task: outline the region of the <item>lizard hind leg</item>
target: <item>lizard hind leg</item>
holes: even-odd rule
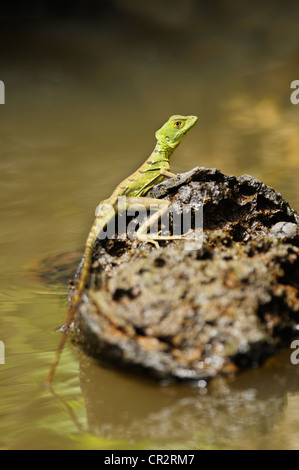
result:
[[[137,198],[128,198],[127,201],[128,207],[138,210],[141,206],[146,209],[156,209],[156,212],[155,212],[141,224],[136,233],[137,238],[140,240],[149,242],[154,244],[158,249],[159,245],[157,240],[178,240],[185,239],[185,235],[161,235],[157,233],[158,229],[158,223],[168,211],[171,205],[170,201],[144,197]],[[156,229],[156,233],[152,231]]]
[[[150,228],[157,224],[162,216],[168,209],[171,204],[170,201],[167,201],[154,198],[146,197],[130,197],[126,199],[128,213],[131,211],[143,211],[148,210],[155,211],[150,217],[145,219],[136,232],[136,235],[139,240],[145,241],[154,245],[157,249],[160,248],[159,244],[156,240],[159,235],[153,234],[149,234],[148,232]]]

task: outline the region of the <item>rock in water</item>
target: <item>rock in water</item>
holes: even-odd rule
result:
[[[107,240],[99,243],[95,251],[90,286],[82,300],[75,321],[74,333],[79,344],[86,352],[101,361],[127,369],[145,373],[159,379],[194,380],[211,378],[219,374],[231,374],[245,367],[256,366],[283,346],[290,346],[290,341],[298,332],[299,310],[299,261],[298,234],[299,218],[278,192],[247,174],[238,178],[222,174],[218,169],[196,168],[166,181],[152,189],[149,196],[171,200],[175,206],[186,205],[194,209],[202,204],[204,229],[202,248],[186,252],[183,240],[161,242],[158,250],[149,243],[130,239],[122,240]]]

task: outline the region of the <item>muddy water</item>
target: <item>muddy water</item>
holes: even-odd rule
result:
[[[172,158],[172,172],[185,171],[197,165],[215,167],[228,174],[252,174],[277,190],[298,210],[299,140],[299,107],[290,103],[290,83],[298,77],[299,41],[295,2],[289,11],[255,5],[249,10],[224,8],[218,15],[206,8],[200,12],[193,1],[187,2],[188,8],[163,20],[150,7],[141,12],[133,1],[127,9],[120,0],[115,10],[92,19],[44,20],[3,24],[0,34],[1,67],[0,78],[5,84],[5,105],[0,106],[0,190],[1,194],[0,217],[0,339],[5,343],[5,364],[0,364],[0,447],[8,448],[299,448],[299,419],[298,366],[290,364],[290,350],[272,359],[261,369],[247,372],[228,383],[216,382],[207,390],[201,382],[196,389],[183,386],[161,386],[140,378],[101,368],[69,346],[65,349],[55,381],[55,395],[41,388],[58,339],[55,329],[62,323],[67,309],[67,283],[51,283],[39,277],[37,261],[48,256],[82,249],[98,202],[108,196],[117,183],[137,167],[153,149],[155,131],[172,113],[197,114],[200,121]]]

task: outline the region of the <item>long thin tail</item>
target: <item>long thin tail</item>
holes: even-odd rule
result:
[[[95,230],[91,230],[86,243],[83,266],[81,272],[76,292],[72,299],[70,310],[67,317],[64,325],[62,334],[51,365],[49,373],[46,380],[46,385],[50,385],[60,358],[61,353],[63,349],[69,330],[82,295],[85,288],[89,280],[93,249],[97,238]]]

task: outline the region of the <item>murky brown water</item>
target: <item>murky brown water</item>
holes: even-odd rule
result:
[[[143,379],[100,368],[87,358],[78,356],[69,345],[65,350],[55,380],[55,397],[41,387],[59,337],[54,330],[63,322],[67,309],[67,286],[44,282],[30,271],[36,261],[49,255],[82,248],[98,202],[109,195],[118,182],[144,161],[154,146],[154,132],[172,113],[197,114],[201,120],[172,158],[172,172],[185,171],[197,165],[215,167],[228,174],[252,174],[277,190],[298,210],[299,142],[299,107],[290,103],[290,83],[299,77],[298,63],[299,55],[298,5],[291,1],[289,9],[269,2],[239,6],[239,2],[220,2],[218,11],[190,0],[170,15],[157,14],[156,1],[141,10],[138,2],[118,0],[114,10],[91,19],[42,20],[1,25],[0,37],[0,78],[6,85],[6,104],[1,106],[0,189],[1,193],[0,258],[0,338],[5,344],[5,365],[0,365],[0,447],[12,448],[299,448],[299,366],[291,365],[289,350],[274,358],[261,369],[244,373],[229,384],[213,384],[207,394],[184,386],[161,386]]]

